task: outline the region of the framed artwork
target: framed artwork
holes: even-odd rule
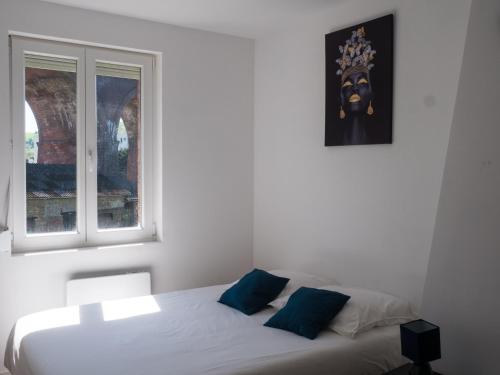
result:
[[[376,144],[392,144],[393,100],[393,63],[394,18],[392,14],[354,26],[330,33],[325,36],[326,76],[325,146]]]

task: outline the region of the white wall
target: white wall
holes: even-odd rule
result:
[[[294,26],[289,32],[256,41],[255,78],[254,263],[261,267],[286,267],[332,275],[343,283],[375,288],[408,297],[419,305],[421,301],[432,238],[446,152],[463,52],[470,0],[357,0],[344,3]],[[395,11],[395,62],[394,145],[324,147],[324,33]]]
[[[500,261],[500,149],[498,143],[500,138],[498,92],[500,85],[500,2],[496,0],[473,0],[464,57],[448,151],[424,296],[423,311],[428,319],[441,326],[441,336],[443,360],[436,363],[436,368],[446,374],[465,375],[500,375],[498,340],[500,333],[499,311]]]
[[[35,311],[63,305],[65,282],[75,274],[134,269],[151,269],[154,293],[224,282],[234,279],[252,266],[253,157],[253,65],[254,43],[250,40],[60,6],[38,1],[2,0],[0,5],[0,124],[0,213],[5,209],[3,205],[10,164],[9,141],[9,64],[8,31],[11,30],[154,51],[163,52],[163,165],[164,183],[163,204],[164,218],[163,223],[164,243],[142,247],[25,257],[0,254],[0,354],[2,358],[8,333],[16,318]]]

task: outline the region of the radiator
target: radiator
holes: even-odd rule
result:
[[[94,303],[109,300],[126,298],[143,296],[151,294],[151,281],[149,272],[134,273],[122,274],[89,278],[76,279],[68,281],[66,285],[66,306]]]

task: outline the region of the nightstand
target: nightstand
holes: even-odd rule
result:
[[[412,365],[413,364],[409,363],[407,364],[390,371],[383,374],[384,375],[409,375],[409,372]],[[442,375],[439,373],[434,371],[433,374],[436,375]]]

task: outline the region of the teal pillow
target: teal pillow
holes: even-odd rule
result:
[[[315,339],[321,330],[326,327],[331,320],[340,312],[345,304],[351,297],[334,291],[311,288],[301,287],[295,293],[291,295],[286,305],[280,310],[264,324],[265,326],[289,331],[310,339]]]
[[[261,310],[278,296],[285,287],[289,280],[288,278],[279,277],[259,269],[255,269],[244,276],[234,285],[223,293],[218,302],[234,308],[248,315],[253,314]]]

